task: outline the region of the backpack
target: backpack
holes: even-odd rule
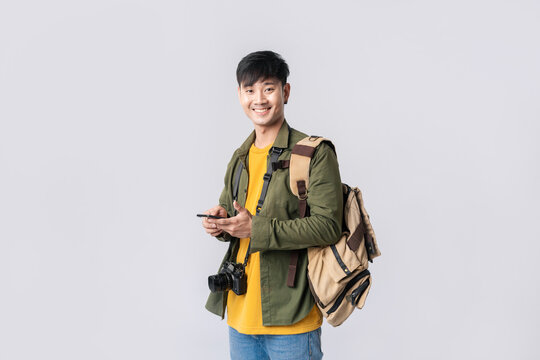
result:
[[[371,223],[363,202],[361,191],[356,187],[352,188],[342,183],[344,202],[342,235],[337,243],[329,246],[308,248],[308,279],[311,291],[317,304],[323,315],[332,326],[338,326],[345,321],[355,308],[363,307],[372,282],[371,275],[368,269],[368,264],[376,257],[381,255]],[[322,142],[326,142],[335,151],[333,144],[327,139],[315,136],[311,136],[300,140],[293,148],[289,164],[290,180],[290,186],[293,193],[299,200],[300,217],[310,216],[307,204],[310,162],[315,150]],[[299,251],[294,250],[291,255],[287,285],[293,287]]]

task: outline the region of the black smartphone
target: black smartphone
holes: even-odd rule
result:
[[[197,217],[205,217],[215,219],[223,219],[224,217],[217,216],[213,215],[203,214],[197,214]]]

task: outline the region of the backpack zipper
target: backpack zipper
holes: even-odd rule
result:
[[[335,257],[338,263],[347,276],[351,274],[351,272],[343,261],[338,252],[335,246],[336,245],[330,245],[330,246]]]
[[[370,274],[370,273],[367,269],[361,272],[349,281],[343,290],[338,297],[336,301],[332,307],[326,312],[328,316],[337,310],[340,305],[345,297],[346,293],[359,281],[366,276]]]

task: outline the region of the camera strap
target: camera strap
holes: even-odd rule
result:
[[[270,159],[268,163],[267,170],[263,177],[263,185],[260,197],[257,204],[255,217],[259,214],[261,210],[267,194],[269,184],[273,173],[276,168],[275,164],[278,158],[282,153],[284,149],[280,148],[272,147],[269,152],[269,157]],[[234,200],[237,200],[237,196],[238,192],[240,175],[242,171],[243,167],[242,163],[240,162],[239,166],[238,166],[233,190],[233,194]],[[250,254],[251,240],[250,240],[246,254],[243,264],[245,268]]]
[[[239,183],[241,175],[243,168],[243,164],[240,160],[235,174],[235,181],[233,189],[233,201],[237,201],[238,197]],[[234,210],[235,214],[236,216],[236,210]]]

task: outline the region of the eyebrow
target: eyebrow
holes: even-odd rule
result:
[[[266,81],[262,84],[263,86],[268,85],[275,85],[275,82],[270,80],[271,81]],[[253,84],[249,85],[243,85],[241,86],[245,88],[252,87],[255,85]]]

